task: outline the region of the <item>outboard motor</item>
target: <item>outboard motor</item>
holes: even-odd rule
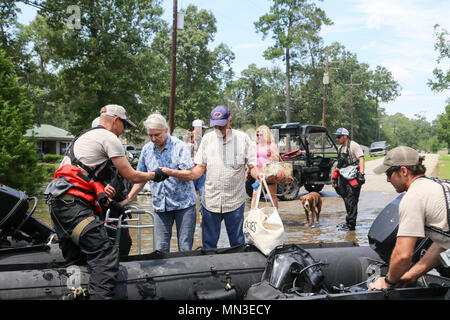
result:
[[[389,263],[392,252],[395,246],[397,235],[399,221],[398,210],[400,202],[404,195],[404,193],[402,193],[382,210],[372,224],[368,234],[368,239],[370,247],[387,263]],[[428,237],[417,239],[414,252],[412,259],[413,263],[417,262],[431,244],[432,242]]]
[[[303,292],[317,292],[322,288],[324,277],[320,266],[322,263],[314,261],[314,260],[308,252],[297,245],[293,244],[275,248],[271,253],[267,260],[268,262],[265,270],[262,276],[262,279],[268,281],[272,286],[281,291],[285,292],[291,289],[296,285],[297,290]]]
[[[9,236],[14,239],[19,240],[26,240],[35,243],[42,243],[47,242],[52,233],[56,231],[32,216],[36,208],[38,201],[36,197],[28,197],[24,192],[16,190],[7,186],[0,184],[0,240],[6,241],[6,238]],[[28,210],[31,199],[34,203],[31,211]]]

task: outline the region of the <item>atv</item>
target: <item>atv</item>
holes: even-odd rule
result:
[[[282,161],[292,163],[293,167],[293,183],[287,185],[281,184],[277,184],[277,195],[280,200],[292,200],[296,199],[302,186],[309,192],[320,192],[324,186],[332,183],[332,175],[337,165],[337,156],[338,150],[333,138],[331,137],[327,128],[317,125],[301,124],[298,122],[271,125],[271,130],[278,147]],[[249,175],[247,179],[246,188],[247,193],[251,198],[253,190],[251,185],[255,180]]]

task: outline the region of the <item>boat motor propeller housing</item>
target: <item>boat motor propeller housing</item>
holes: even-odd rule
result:
[[[38,201],[36,197],[28,197],[25,192],[16,190],[7,186],[0,184],[0,239],[5,240],[9,235],[13,238],[21,240],[24,239],[37,243],[42,243],[46,242],[51,234],[56,232],[51,228],[32,216],[36,208]],[[32,199],[34,202],[31,212],[27,210]]]

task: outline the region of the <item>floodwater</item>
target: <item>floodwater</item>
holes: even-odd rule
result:
[[[307,227],[305,223],[306,219],[300,200],[284,201],[279,201],[279,207],[278,211],[284,224],[286,236],[285,243],[341,242],[346,241],[355,242],[361,245],[368,245],[367,235],[373,221],[385,206],[398,196],[396,192],[376,191],[364,191],[364,186],[360,196],[356,231],[339,231],[336,225],[345,221],[346,212],[343,200],[336,194],[331,186],[326,186],[321,193],[323,202],[319,225],[315,227]],[[141,253],[149,253],[153,251],[152,228],[141,229]],[[51,225],[48,207],[41,195],[34,216],[43,222]],[[152,202],[151,195],[138,195],[132,204],[138,208],[144,210],[152,211]],[[201,216],[198,212],[193,249],[201,247]],[[218,247],[229,247],[228,236],[223,222]],[[136,229],[130,229],[133,245],[130,254],[138,254],[137,237],[138,233]],[[178,251],[177,244],[176,230],[174,224],[171,243],[171,251]],[[142,224],[152,224],[152,217],[148,214],[141,214]],[[250,206],[250,199],[246,200],[246,212]],[[307,192],[302,188],[299,197]],[[267,205],[261,200],[260,207]]]

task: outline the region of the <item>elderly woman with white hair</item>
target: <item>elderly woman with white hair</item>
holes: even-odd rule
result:
[[[150,181],[153,207],[155,214],[154,249],[163,252],[169,252],[173,223],[176,223],[178,246],[179,251],[192,251],[193,240],[196,223],[196,207],[197,197],[193,182],[183,180],[173,177],[169,177],[158,168],[163,167],[185,170],[191,169],[194,165],[191,158],[190,151],[183,141],[169,134],[166,120],[161,114],[150,114],[144,123],[150,140],[143,148],[138,163],[137,170],[145,172],[158,171],[160,177],[155,180],[159,182]],[[135,184],[125,200],[120,204],[124,205],[130,203],[144,186],[144,184]]]

